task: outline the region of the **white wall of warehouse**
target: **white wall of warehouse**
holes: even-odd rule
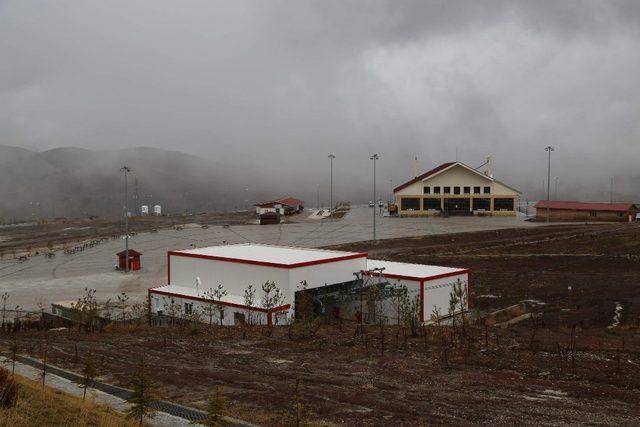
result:
[[[424,282],[424,320],[429,321],[435,309],[439,310],[440,316],[447,316],[449,308],[450,295],[459,278],[468,295],[468,289],[469,277],[468,273],[460,273],[462,274],[437,279]],[[467,298],[465,309],[468,309],[468,296]]]
[[[191,308],[195,313],[196,309],[202,316],[202,323],[209,323],[209,313],[206,309],[211,303],[175,296],[173,297],[155,293],[151,290],[151,307],[152,313],[156,314],[161,310],[164,315],[168,315],[168,306],[173,298],[174,302],[179,308],[177,317],[186,317],[185,304],[191,304]],[[222,325],[228,326],[237,325],[235,313],[242,313],[246,323],[267,325],[268,321],[268,315],[264,312],[229,306],[223,306]],[[272,314],[273,324],[286,324],[288,317],[288,313],[284,311]],[[213,324],[220,324],[220,316],[217,307],[215,307],[213,318]]]
[[[195,288],[197,276],[201,281],[200,290],[203,292],[220,284],[232,295],[242,296],[249,285],[258,289],[267,281],[274,281],[283,291],[289,289],[289,275],[287,269],[217,260],[170,255],[170,279],[172,285]]]
[[[306,280],[309,288],[350,281],[356,279],[352,273],[366,269],[366,261],[364,257],[294,268],[282,268],[201,258],[170,255],[170,280],[172,285],[195,288],[196,284],[196,278],[201,278],[200,291],[204,292],[221,284],[230,295],[242,296],[249,285],[253,285],[257,289],[256,300],[260,300],[262,296],[261,287],[266,281],[273,281],[285,295],[284,304],[292,304],[292,309],[295,302],[295,293],[299,288],[301,281]]]

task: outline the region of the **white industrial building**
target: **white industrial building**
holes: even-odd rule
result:
[[[419,300],[419,321],[428,321],[435,307],[443,314],[447,313],[450,293],[455,283],[461,283],[468,292],[469,280],[469,271],[465,269],[402,263],[367,259],[367,253],[300,248],[255,244],[237,244],[185,250],[169,251],[167,257],[167,285],[149,289],[151,312],[157,314],[167,314],[167,308],[171,301],[178,306],[180,312],[187,314],[211,304],[223,308],[221,323],[227,325],[242,323],[252,317],[253,323],[272,324],[284,324],[294,313],[296,293],[301,291],[301,282],[306,282],[306,289],[321,293],[325,289],[335,290],[354,283],[357,274],[369,277],[371,283],[385,279],[391,286],[406,286],[410,296]],[[261,285],[272,280],[285,297],[277,307],[265,308],[262,304],[262,295]],[[229,294],[218,302],[206,297],[208,290],[216,288],[220,283]],[[244,293],[250,284],[257,290],[254,305],[245,305]]]

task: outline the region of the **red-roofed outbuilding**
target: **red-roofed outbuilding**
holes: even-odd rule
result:
[[[570,221],[574,220],[585,221],[617,221],[630,222],[635,220],[637,215],[640,211],[639,205],[629,202],[617,202],[613,203],[597,202],[563,201],[550,201],[542,200],[535,204],[536,212],[536,218],[540,220],[546,220],[548,211],[550,220],[559,221]]]
[[[304,208],[304,201],[296,198],[291,197],[287,197],[279,199],[260,203],[255,205],[257,214],[262,214],[270,212],[280,214],[285,214],[287,215],[301,212]]]

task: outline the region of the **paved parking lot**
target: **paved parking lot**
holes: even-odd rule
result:
[[[315,220],[296,218],[299,222],[275,225],[212,226],[206,230],[194,224],[181,231],[171,230],[161,230],[156,233],[142,233],[130,239],[130,247],[143,253],[142,260],[143,270],[126,275],[113,269],[117,261],[114,254],[123,249],[123,241],[112,240],[73,255],[64,255],[60,250],[53,259],[36,256],[23,263],[0,261],[0,292],[9,292],[8,309],[19,305],[24,309],[34,309],[37,299],[41,298],[48,304],[55,301],[77,299],[85,287],[96,289],[99,298],[115,298],[115,294],[123,291],[136,298],[146,295],[146,288],[162,285],[166,278],[166,252],[170,250],[230,243],[252,242],[309,247],[316,247],[372,239],[372,207],[354,207],[344,218],[335,220]],[[537,226],[518,217],[395,218],[377,216],[377,237],[380,239],[494,229]]]

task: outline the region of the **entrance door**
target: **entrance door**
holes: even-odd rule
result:
[[[444,203],[444,208],[446,212],[450,215],[472,215],[472,211],[470,209],[470,198],[445,198]]]

